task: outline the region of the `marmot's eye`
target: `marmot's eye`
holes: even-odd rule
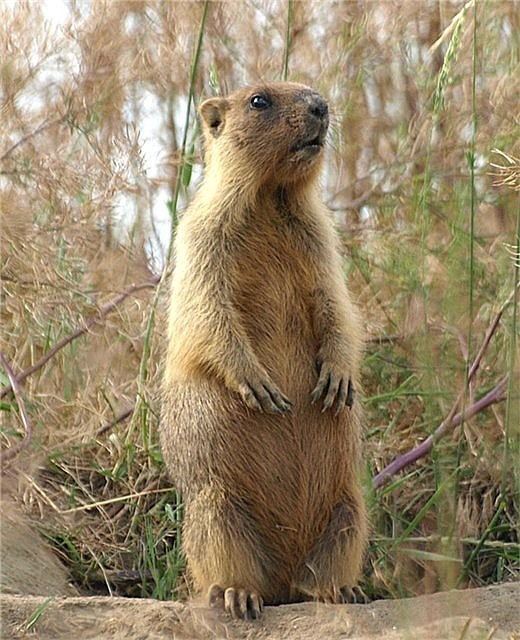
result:
[[[251,97],[250,101],[250,105],[253,109],[262,110],[267,108],[271,106],[269,99],[262,95],[256,94]]]

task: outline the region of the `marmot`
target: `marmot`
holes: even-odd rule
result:
[[[359,576],[367,535],[366,515],[358,474],[360,463],[360,407],[357,395],[362,344],[359,317],[347,291],[331,215],[319,198],[318,179],[329,117],[326,100],[306,85],[284,82],[248,87],[221,98],[209,98],[199,107],[205,139],[206,171],[201,187],[177,228],[164,382],[161,442],[169,473],[183,495],[185,507],[182,542],[190,574],[198,590],[206,590],[211,602],[221,601],[232,617],[257,618],[264,605],[314,599],[331,602],[343,602]]]

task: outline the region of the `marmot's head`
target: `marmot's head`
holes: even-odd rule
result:
[[[206,144],[206,158],[208,163],[217,162],[221,171],[231,165],[235,174],[247,173],[247,179],[259,186],[264,183],[281,184],[288,183],[304,178],[318,170],[329,122],[327,103],[319,94],[305,85],[285,82],[262,84],[241,89],[224,98],[212,98],[205,101],[200,107]]]

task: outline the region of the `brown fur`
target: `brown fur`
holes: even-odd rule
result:
[[[172,285],[161,438],[167,466],[185,501],[183,544],[190,572],[198,590],[209,589],[212,584],[258,593],[268,603],[286,602],[304,597],[337,601],[341,587],[353,587],[359,575],[366,539],[365,509],[358,479],[360,451],[360,408],[357,397],[351,407],[323,408],[323,400],[310,404],[320,369],[325,379],[329,372],[358,389],[362,339],[357,314],[345,286],[336,238],[329,212],[319,199],[317,181],[323,152],[293,151],[295,145],[316,135],[318,119],[308,112],[317,95],[306,86],[290,83],[275,83],[239,90],[227,98],[213,98],[200,106],[206,142],[207,167],[204,182],[180,223],[176,239],[176,262]],[[258,92],[271,96],[274,106],[259,112],[250,107],[250,97]],[[265,387],[281,414],[253,409]],[[282,397],[292,400],[291,413]]]

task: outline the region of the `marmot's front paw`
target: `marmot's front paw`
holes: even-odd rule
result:
[[[268,377],[254,380],[247,380],[239,386],[239,392],[243,400],[248,407],[255,410],[281,414],[287,413],[292,410],[292,403],[277,387]]]
[[[325,394],[322,413],[335,405],[335,415],[338,415],[346,406],[350,408],[353,406],[354,398],[354,390],[352,382],[350,378],[337,372],[331,363],[326,360],[318,364],[319,370],[319,376],[317,384],[311,394],[311,404],[315,404]]]

